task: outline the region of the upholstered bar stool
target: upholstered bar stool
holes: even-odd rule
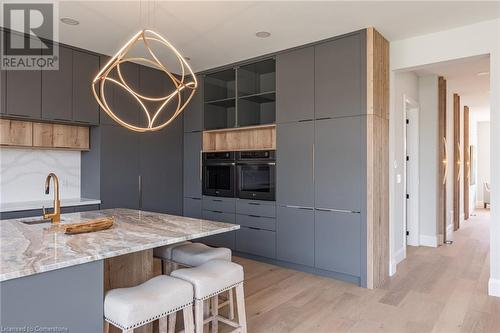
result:
[[[160,333],[175,332],[175,320],[169,328],[169,319],[175,316],[178,311],[183,310],[184,326],[184,332],[189,333],[194,333],[194,328],[192,307],[193,303],[193,288],[191,284],[183,280],[168,276],[161,275],[153,278],[137,286],[128,288],[119,288],[110,290],[106,293],[104,303],[105,333],[109,333],[109,325],[111,324],[121,329],[123,333],[132,333],[134,329],[159,319],[159,329]]]
[[[219,259],[231,262],[231,250],[227,248],[214,248],[201,243],[183,242],[181,243],[162,247],[154,249],[154,256],[162,260],[162,272],[164,275],[167,271],[165,267],[166,263],[172,264],[176,270],[178,265],[188,267],[195,267],[203,264],[211,260]],[[228,290],[227,299],[219,304],[218,305],[219,309],[228,306],[229,319],[234,320],[234,299],[232,290]]]
[[[203,328],[206,323],[212,323],[212,332],[218,332],[218,322],[220,321],[234,328],[233,332],[237,332],[246,333],[247,329],[246,324],[246,320],[243,285],[244,275],[242,266],[225,260],[216,259],[193,268],[189,268],[179,269],[172,272],[171,276],[190,282],[194,288],[195,316],[195,333],[203,333]],[[233,320],[220,316],[218,312],[218,295],[226,291],[234,289],[236,292],[236,300],[238,320],[237,322]],[[208,318],[204,318],[204,301],[211,299],[211,313]]]

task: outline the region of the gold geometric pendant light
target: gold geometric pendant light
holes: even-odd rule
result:
[[[164,38],[154,31],[145,29],[140,31],[125,44],[111,59],[103,69],[97,74],[92,83],[93,94],[101,107],[111,118],[122,126],[134,131],[141,132],[157,131],[163,128],[172,122],[185,108],[195,93],[198,83],[194,74],[191,68],[182,55]],[[131,62],[147,64],[161,71],[170,79],[174,86],[174,90],[158,97],[145,96],[131,88],[124,78],[121,71],[121,65],[127,62]],[[137,124],[131,124],[120,118],[120,110],[113,110],[109,105],[106,98],[105,87],[108,83],[117,86],[127,92],[135,99],[142,110],[145,114],[147,121],[147,126],[140,126]],[[158,43],[173,52],[180,63],[180,68],[181,72],[177,76],[168,69],[159,59],[151,47],[151,43]],[[134,46],[141,46],[141,43],[152,59],[141,57],[128,57],[127,54]],[[168,120],[159,123],[160,115],[167,105],[177,103],[176,110]],[[148,110],[147,105],[151,102],[157,102],[159,105],[156,110]],[[109,76],[112,71],[115,71],[115,78]],[[188,97],[183,98],[183,95]]]

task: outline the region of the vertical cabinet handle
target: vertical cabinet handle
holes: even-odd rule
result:
[[[444,169],[444,173],[442,183],[444,185],[446,184],[448,172],[448,150],[446,137],[443,137],[444,151],[444,158],[442,162],[443,164]]]
[[[458,155],[457,161],[456,162],[458,166],[457,181],[458,182],[460,181],[461,171],[461,167],[460,169],[462,158],[462,152],[460,144],[461,143],[457,141]]]
[[[312,147],[312,180],[314,184],[315,178],[315,145],[313,142]]]

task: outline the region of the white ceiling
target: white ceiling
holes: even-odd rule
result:
[[[148,26],[161,34],[176,46],[183,55],[191,58],[190,62],[195,71],[203,70],[300,45],[371,26],[376,28],[391,41],[500,17],[500,2],[458,1],[431,2],[427,1],[350,2],[280,1],[255,1],[251,2],[233,1],[218,2],[204,1],[199,2],[185,1],[172,2],[166,1],[132,1],[128,2],[110,1],[59,1],[59,16],[77,19],[81,23],[77,26],[60,25],[59,38],[61,42],[110,55],[114,53],[139,29]],[[264,40],[254,36],[257,31],[270,31],[272,36]]]
[[[461,105],[467,105],[478,121],[487,121],[490,117],[490,75],[478,75],[478,73],[490,72],[490,57],[486,55],[450,61],[426,66],[414,71],[420,76],[433,74],[443,76],[447,81],[447,87],[449,92],[459,94]]]

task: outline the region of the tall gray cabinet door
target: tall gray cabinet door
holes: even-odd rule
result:
[[[178,215],[182,214],[183,201],[182,192],[182,123],[181,119],[177,119],[168,126],[160,131],[140,134],[140,155],[141,195],[141,209],[146,210]]]
[[[314,118],[314,46],[277,55],[276,60],[276,123],[290,122]]]
[[[361,219],[360,214],[352,213],[321,211],[315,211],[315,267],[321,269],[332,271],[359,277],[361,273]]]
[[[15,116],[33,119],[41,119],[41,70],[10,70],[6,72],[5,107],[6,113],[11,116]],[[12,38],[21,39],[25,37],[12,32],[11,36]],[[41,47],[40,41],[32,41],[29,42],[36,43],[37,47]],[[5,35],[7,32],[3,31]]]
[[[314,266],[314,240],[315,236],[314,231],[314,209],[303,209],[280,206],[277,209],[277,229],[276,233],[277,239],[277,259],[303,265]]]
[[[349,116],[366,114],[366,55],[365,34],[361,32],[355,34],[337,39],[315,46],[315,115],[316,119],[323,118]]]
[[[101,126],[101,208],[124,208],[139,209],[139,160],[137,157],[139,153],[139,141],[138,134],[120,126]]]
[[[197,76],[198,87],[189,103],[183,112],[184,118],[184,132],[188,132],[203,131],[203,93],[204,83],[203,76]],[[191,90],[187,89],[184,95],[186,99],[191,91]]]
[[[202,138],[202,132],[194,132],[192,133],[184,133],[184,164],[183,171],[184,169],[183,179],[184,197],[195,198],[201,198],[202,187],[202,183],[201,179],[202,175],[201,164]]]
[[[6,112],[5,108],[6,86],[6,71],[0,69],[0,114],[5,114]]]
[[[293,205],[313,207],[314,203],[313,147],[314,143],[314,121],[282,124],[277,124],[277,184],[276,188],[277,194],[277,203],[285,205]]]
[[[363,180],[366,176],[366,161],[362,148],[366,146],[364,133],[366,117],[350,117],[315,121],[315,207],[324,208],[329,208],[359,212],[362,206],[362,188]]]
[[[73,121],[94,125],[99,124],[99,106],[93,94],[90,84],[99,71],[99,56],[74,50],[73,53]]]
[[[201,198],[184,198],[183,201],[183,216],[194,218],[202,218],[202,203]]]
[[[46,70],[42,71],[42,112],[42,118],[48,120],[55,120],[72,121],[72,96],[73,74],[73,51],[66,47],[59,45],[59,53],[58,70]]]

